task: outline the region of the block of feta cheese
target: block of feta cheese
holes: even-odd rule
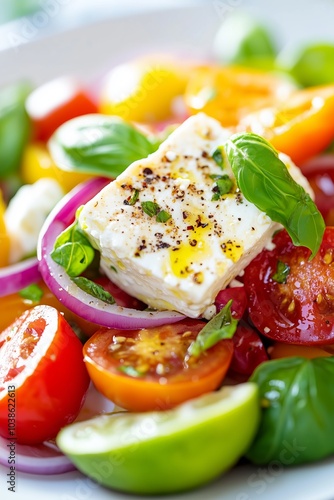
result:
[[[147,158],[135,162],[84,206],[79,216],[80,227],[86,232],[91,242],[101,253],[101,266],[108,277],[121,288],[156,309],[172,309],[191,317],[210,317],[215,313],[214,300],[219,290],[226,287],[265,246],[279,225],[245,199],[237,187],[233,173],[226,157],[221,168],[212,157],[214,152],[230,135],[216,120],[201,113],[188,119],[171,134],[161,145],[158,150]],[[292,176],[310,192],[310,187],[298,169],[284,156]]]

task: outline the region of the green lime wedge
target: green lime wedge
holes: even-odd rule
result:
[[[73,462],[79,470],[102,485],[126,492],[138,494],[165,494],[190,489],[207,483],[232,467],[248,449],[256,433],[260,418],[260,411],[257,385],[250,382],[234,386],[227,386],[216,392],[207,394],[167,411],[142,413],[130,413],[124,412],[99,416],[87,421],[72,424],[61,430],[57,437],[57,445]]]

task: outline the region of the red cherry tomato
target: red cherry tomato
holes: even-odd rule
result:
[[[244,314],[247,307],[247,296],[245,290],[243,286],[239,287],[227,288],[220,291],[217,295],[215,300],[215,304],[218,312],[231,300],[232,300],[231,308],[232,314],[236,319],[240,319]]]
[[[241,320],[233,337],[234,351],[230,369],[234,372],[243,375],[250,376],[258,365],[268,360],[268,356],[262,341],[259,336],[252,327],[251,328],[248,324]]]
[[[65,122],[75,117],[91,113],[97,113],[97,106],[77,81],[70,77],[60,77],[45,84],[35,89],[28,97],[26,103],[26,109],[33,123],[35,139],[42,141],[47,141],[56,129]]]
[[[187,358],[187,350],[191,342],[195,339],[205,323],[199,320],[187,319],[173,325],[166,325],[149,329],[133,330],[118,330],[102,328],[93,335],[86,343],[84,347],[85,359],[89,373],[94,384],[100,392],[120,406],[131,411],[161,410],[172,407],[182,402],[218,388],[231,362],[233,351],[233,342],[229,340],[222,340],[196,358]]]
[[[249,265],[245,270],[244,279],[245,288],[248,296],[250,317],[254,325],[262,334],[280,342],[309,345],[334,343],[334,227],[327,227],[324,236],[319,252],[313,259],[309,261],[310,251],[304,247],[297,247],[293,245],[291,239],[284,229],[276,234],[273,240],[276,247],[272,250],[263,250]],[[282,267],[278,274],[278,266]],[[284,277],[283,269],[287,272]]]
[[[315,202],[319,210],[322,214],[327,225],[334,225],[334,154],[325,154],[313,158],[301,166],[301,170],[307,178],[315,194]]]
[[[60,313],[54,307],[42,305],[26,311],[9,327],[0,334],[0,435],[6,438],[15,439],[18,443],[29,444],[36,444],[55,437],[61,428],[75,419],[80,411],[89,383],[89,377],[82,357],[82,345],[69,325]]]

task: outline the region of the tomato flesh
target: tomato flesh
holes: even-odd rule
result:
[[[241,375],[250,376],[258,365],[259,365],[263,362],[268,360],[268,356],[262,341],[257,332],[244,321],[240,321],[233,337],[234,348],[234,352],[230,368],[231,371]]]
[[[60,313],[52,307],[42,305],[27,311],[0,335],[0,435],[6,438],[15,439],[20,444],[36,444],[55,437],[61,428],[75,419],[80,411],[89,383],[89,377],[82,357],[82,345],[69,325]],[[12,415],[9,427],[8,412],[9,403],[11,403]]]
[[[233,352],[233,342],[229,340],[223,340],[196,358],[187,356],[187,349],[204,325],[203,321],[187,319],[173,325],[167,325],[148,329],[134,330],[116,330],[103,328],[96,332],[86,343],[84,347],[85,360],[90,375],[96,387],[100,392],[120,406],[131,411],[138,411],[159,410],[169,408],[187,400],[216,389],[221,383],[231,361]]]
[[[250,318],[257,329],[263,334],[277,341],[296,344],[329,344],[334,343],[334,227],[327,227],[324,236],[319,252],[313,259],[309,261],[310,251],[304,247],[297,247],[293,245],[291,239],[284,229],[276,234],[273,240],[276,247],[272,250],[264,250],[253,260],[245,270],[244,281],[246,291],[248,295]],[[286,282],[279,283],[274,277],[277,270],[278,261],[289,267],[289,272],[286,278]]]

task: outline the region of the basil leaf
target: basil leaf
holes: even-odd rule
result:
[[[144,134],[120,118],[96,114],[91,114],[72,119],[60,126],[51,138],[49,144],[50,153],[57,166],[64,170],[83,172],[115,178],[126,169],[132,162],[146,157],[157,149],[159,143],[150,141]]]
[[[23,298],[28,300],[39,303],[43,295],[43,290],[36,284],[31,284],[24,288],[19,291],[18,294]]]
[[[160,209],[159,205],[157,203],[150,201],[145,201],[141,203],[141,206],[144,212],[145,213],[150,217],[152,217],[158,213]]]
[[[203,352],[207,350],[221,340],[232,338],[237,328],[238,320],[232,317],[231,307],[232,301],[231,299],[219,313],[210,320],[199,333],[195,341],[190,344],[187,351],[187,355],[197,357]]]
[[[244,133],[235,135],[228,139],[225,146],[228,157],[238,185],[245,198],[266,214],[274,221],[281,223],[287,230],[295,246],[305,246],[311,250],[311,258],[315,256],[321,244],[325,228],[325,224],[321,214],[312,200],[302,187],[292,178],[283,162],[279,159],[277,151],[263,138],[253,133]]]
[[[87,238],[79,227],[77,220],[61,233],[57,238],[54,245],[54,248],[51,254],[51,258],[65,269],[66,273],[71,277],[80,276],[94,260],[95,251]]]
[[[100,285],[82,276],[74,277],[73,276],[72,280],[78,287],[87,293],[100,300],[109,304],[114,304],[115,300],[113,296]]]
[[[211,190],[215,193],[212,197],[211,201],[216,201],[220,199],[223,195],[230,193],[234,185],[234,183],[232,179],[226,174],[224,175],[213,175],[209,176],[216,182],[216,186]]]
[[[167,211],[163,210],[160,210],[156,216],[156,221],[159,222],[164,223],[168,221],[171,217],[171,216]]]
[[[286,466],[299,464],[322,459],[334,453],[334,434],[333,430],[334,400],[334,384],[329,382],[334,379],[334,357],[325,357],[310,359],[296,357],[281,359],[265,362],[256,369],[250,379],[258,385],[262,404],[262,417],[257,436],[247,454],[247,458],[256,464],[265,464],[279,462]]]
[[[287,280],[287,278],[290,272],[290,266],[289,266],[285,263],[281,261],[277,261],[277,268],[276,272],[272,275],[272,279],[278,283],[284,284]]]
[[[0,179],[5,178],[18,170],[24,148],[29,139],[31,126],[29,118],[25,109],[25,101],[32,88],[27,83],[19,83],[5,88],[0,91]]]

